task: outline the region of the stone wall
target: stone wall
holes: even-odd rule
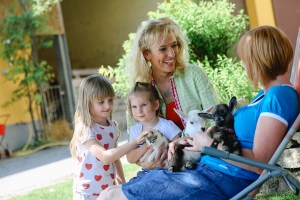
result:
[[[300,180],[300,132],[297,132],[294,136],[292,141],[287,145],[287,147],[282,154],[277,163],[277,164],[291,172],[297,179],[299,182]],[[272,178],[267,181],[260,189],[260,193],[268,194],[283,193],[289,190],[289,189],[284,180],[282,177],[275,177],[277,178]]]

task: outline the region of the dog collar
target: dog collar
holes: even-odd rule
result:
[[[185,133],[186,129],[185,128],[182,132],[181,137],[185,137]]]
[[[234,129],[230,128],[226,128],[226,126],[223,130],[232,134],[236,134],[235,133]]]

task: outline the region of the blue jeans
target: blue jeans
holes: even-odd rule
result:
[[[128,181],[132,183],[139,180],[141,177],[145,176],[147,172],[142,171],[138,171],[136,176],[131,178],[131,179]]]
[[[122,185],[122,190],[126,197],[131,200],[135,199],[140,200],[148,199],[155,200],[180,200],[200,200],[210,200],[214,199],[219,200],[228,200],[254,181],[234,177],[218,171],[213,168],[202,163],[198,163],[197,169],[178,172],[170,172],[160,169],[151,170],[143,176],[131,182],[126,183]]]

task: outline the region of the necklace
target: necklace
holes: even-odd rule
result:
[[[156,80],[156,85],[161,89],[159,90],[165,91],[160,93],[164,96],[164,98],[168,98],[172,97],[172,92],[169,85],[168,84],[160,83],[157,81]]]

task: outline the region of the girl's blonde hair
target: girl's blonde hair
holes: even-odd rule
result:
[[[150,51],[151,47],[157,43],[160,36],[162,36],[163,40],[171,33],[176,37],[178,46],[178,53],[176,57],[175,69],[174,74],[181,74],[184,70],[188,63],[189,58],[188,45],[187,45],[189,40],[181,27],[171,19],[168,17],[157,19],[151,19],[140,25],[136,33],[134,41],[133,41],[131,53],[127,60],[129,67],[130,76],[132,77],[131,86],[137,81],[146,82],[151,82],[151,66],[150,62],[145,59],[142,52]]]
[[[131,99],[136,95],[143,93],[148,93],[149,102],[153,105],[154,105],[156,100],[160,100],[158,91],[156,90],[155,86],[152,85],[148,83],[142,82],[136,82],[136,83],[131,89],[128,95],[128,100],[127,98],[128,106],[128,110],[131,116],[133,116],[131,110]],[[160,106],[156,111],[156,115],[158,116],[162,116],[162,111],[161,113]]]
[[[288,70],[288,66],[293,57],[293,49],[291,44],[286,35],[279,29],[275,27],[269,26],[261,26],[247,32],[246,34],[241,37],[238,43],[237,50],[238,55],[242,61],[248,75],[249,80],[252,82],[254,89],[257,89],[259,82],[264,84],[272,80],[275,80],[277,76],[285,74]]]
[[[78,101],[77,106],[74,117],[74,123],[75,129],[70,145],[70,151],[73,158],[75,157],[75,142],[79,140],[78,135],[85,127],[92,127],[94,123],[94,120],[90,113],[90,107],[91,103],[95,100],[102,100],[108,98],[114,98],[115,94],[112,86],[108,80],[103,76],[98,74],[94,74],[89,76],[84,79],[80,85],[78,92]],[[112,117],[112,113],[110,113],[110,117]]]

